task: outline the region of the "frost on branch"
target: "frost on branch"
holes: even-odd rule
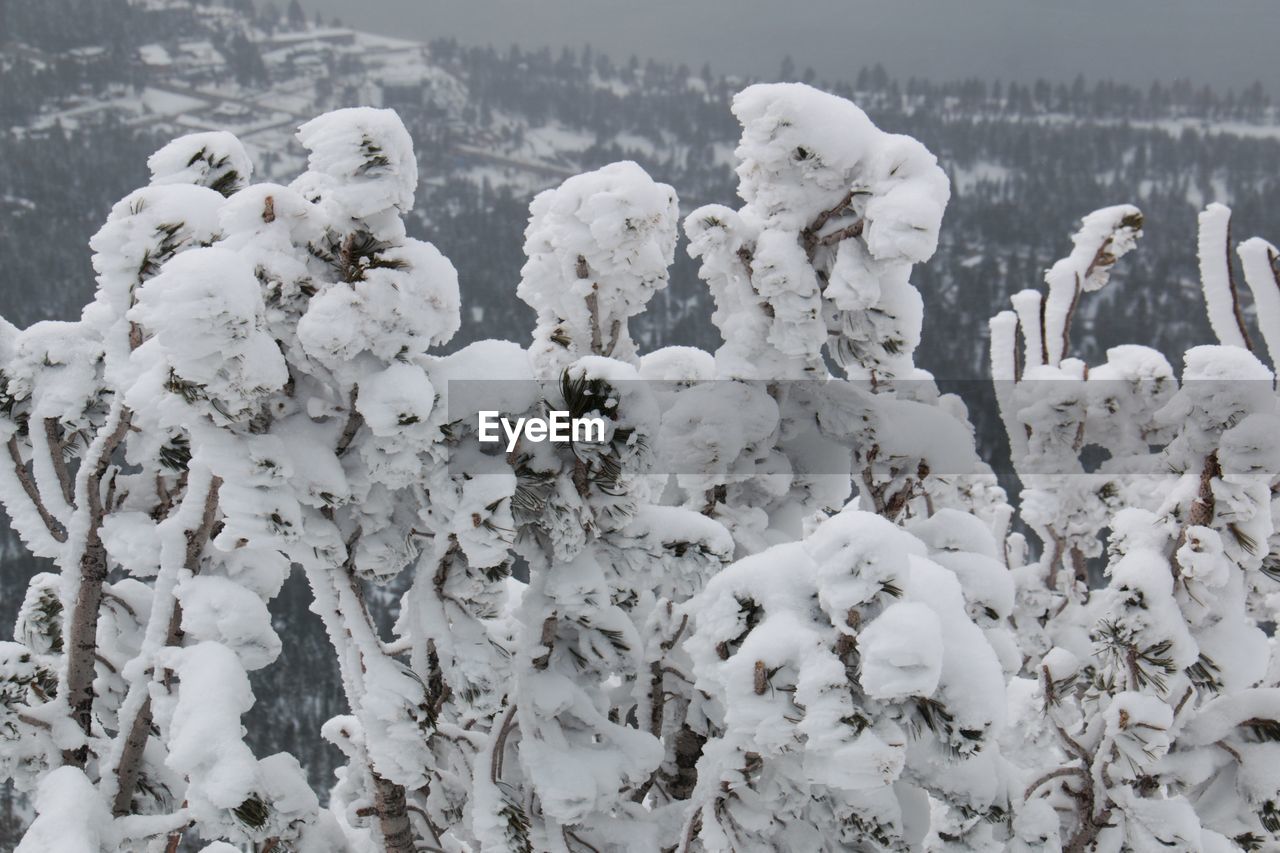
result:
[[[409,134],[394,111],[365,108],[348,108],[327,113],[304,124],[298,131],[298,139],[308,151],[308,171],[295,182],[294,188],[318,205],[336,230],[344,232],[363,226],[374,240],[396,240],[404,238],[404,228],[400,216],[411,210],[418,181],[417,163]]]
[[[1091,685],[1079,681],[1077,667],[1060,667],[1057,661],[1074,657],[1057,648],[1042,660],[1041,707],[1053,722],[1066,759],[1025,788],[1029,805],[1041,800],[1066,809],[1060,832],[1065,845],[1119,843],[1173,846],[1193,844],[1202,838],[1231,839],[1247,847],[1273,839],[1267,803],[1247,779],[1236,780],[1229,811],[1222,808],[1222,790],[1205,784],[1213,766],[1230,775],[1256,744],[1238,749],[1226,742],[1211,749],[1182,733],[1195,730],[1200,713],[1215,704],[1213,697],[1246,691],[1266,677],[1270,649],[1251,612],[1263,582],[1258,544],[1272,535],[1271,486],[1278,461],[1260,438],[1277,427],[1272,376],[1245,348],[1203,345],[1186,353],[1182,386],[1155,417],[1180,429],[1163,453],[1163,468],[1174,472],[1154,510],[1126,507],[1111,517],[1109,585],[1098,598],[1091,638],[1095,670]]]
[[[1237,249],[1244,275],[1254,301],[1258,327],[1266,344],[1273,366],[1280,357],[1280,254],[1275,247],[1263,239],[1255,237],[1240,244]]]
[[[1072,237],[1073,248],[1070,254],[1057,262],[1044,274],[1048,290],[1043,308],[1041,330],[1045,356],[1044,363],[1056,367],[1065,356],[1069,343],[1070,327],[1081,293],[1101,290],[1109,282],[1111,270],[1117,260],[1135,248],[1143,223],[1142,213],[1131,205],[1118,205],[1094,211],[1082,220],[1081,227]]]
[[[757,552],[777,540],[798,538],[805,515],[841,509],[856,482],[861,505],[894,520],[949,503],[982,514],[995,531],[1008,521],[1002,491],[974,454],[972,430],[960,399],[939,393],[930,375],[913,365],[921,328],[921,297],[909,282],[911,266],[933,254],[950,187],[934,156],[915,140],[882,132],[855,105],[802,85],[759,85],[743,90],[733,104],[743,132],[737,151],[741,209],[710,205],[694,211],[685,221],[691,250],[717,303],[713,318],[725,342],[716,353],[716,377],[740,382],[761,380],[755,388],[714,382],[676,392],[661,434],[660,451],[678,462],[685,503],[723,521],[733,532],[741,553]],[[865,387],[837,383],[827,374],[826,357]],[[735,415],[712,420],[705,413],[718,409]]]
[[[221,248],[204,248],[178,256],[137,294],[137,304],[128,317],[151,333],[151,338],[138,349],[134,363],[158,363],[151,371],[163,373],[142,379],[137,395],[151,394],[155,383],[164,387],[173,405],[191,406],[216,424],[240,422],[255,413],[267,396],[282,389],[288,378],[284,357],[266,328],[264,303],[253,267],[239,255]],[[184,422],[183,414],[169,416],[175,424]],[[141,399],[134,408],[145,408],[146,399]]]
[[[1219,342],[1224,345],[1253,349],[1241,309],[1236,281],[1231,262],[1230,208],[1218,203],[1211,203],[1199,215],[1198,254],[1202,286],[1209,322]]]
[[[405,237],[399,214],[410,207],[417,172],[407,134],[392,113],[355,111],[321,119],[304,130],[314,168],[293,189],[275,185],[243,186],[251,170],[234,138],[218,134],[179,139],[152,158],[154,183],[124,199],[93,242],[100,291],[78,324],[44,324],[8,337],[5,370],[11,455],[3,497],[37,548],[57,558],[63,577],[57,596],[36,584],[22,620],[24,643],[4,659],[26,692],[12,695],[13,724],[32,727],[24,754],[4,752],[6,774],[61,762],[83,767],[96,795],[123,822],[109,849],[141,849],[158,837],[187,830],[206,839],[291,845],[326,823],[295,759],[281,755],[258,760],[243,742],[239,716],[253,704],[245,672],[271,664],[281,648],[266,607],[294,562],[307,569],[343,665],[345,685],[366,746],[352,775],[363,779],[377,805],[351,832],[405,850],[405,783],[421,787],[431,761],[421,738],[427,713],[422,680],[383,650],[366,607],[362,579],[393,577],[416,556],[409,532],[418,521],[413,490],[437,433],[427,428],[435,397],[422,359],[457,328],[458,291],[453,269],[432,246]],[[61,633],[48,630],[44,613],[62,613]],[[40,681],[43,666],[57,673],[56,687]],[[132,576],[106,582],[112,569]]]

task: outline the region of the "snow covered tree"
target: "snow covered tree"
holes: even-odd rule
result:
[[[921,298],[908,281],[911,265],[932,255],[950,189],[934,158],[915,140],[883,133],[849,102],[797,85],[750,86],[733,101],[743,131],[738,172],[744,208],[704,207],[687,217],[690,246],[717,301],[715,320],[725,341],[713,362],[674,352],[650,373],[665,379],[723,379],[677,390],[663,418],[663,445],[688,505],[725,522],[734,533],[739,557],[688,606],[696,688],[712,698],[696,790],[679,839],[679,850],[995,849],[1008,805],[999,750],[1005,672],[1015,672],[1021,660],[1003,623],[1012,607],[1012,586],[998,550],[1010,512],[989,470],[978,462],[964,407],[939,391],[912,359],[921,331]],[[829,377],[824,357],[839,365],[852,382]],[[892,523],[918,530],[929,545]]]
[[[1134,473],[1133,458],[1148,456],[1148,447],[1160,437],[1152,416],[1173,390],[1173,371],[1161,354],[1144,347],[1125,345],[1107,350],[1108,362],[1092,370],[1079,359],[1069,357],[1071,324],[1082,294],[1105,288],[1116,261],[1135,247],[1143,222],[1141,212],[1129,205],[1118,205],[1089,213],[1072,239],[1073,251],[1046,272],[1047,296],[1031,289],[1013,295],[1013,307],[991,320],[991,371],[1015,470],[1022,483],[1020,517],[1041,542],[1040,556],[1031,563],[1014,567],[1018,577],[1019,605],[1015,617],[1023,650],[1032,665],[1056,643],[1078,648],[1082,618],[1079,610],[1088,599],[1088,560],[1102,554],[1101,532],[1111,510],[1131,496],[1119,494],[1118,474]],[[1081,456],[1089,445],[1104,448],[1110,457],[1100,471],[1087,471]],[[1074,635],[1068,639],[1058,635],[1059,631]]]
[[[1001,763],[994,742],[1004,720],[1003,676],[997,656],[969,615],[958,575],[928,559],[926,544],[875,514],[849,509],[820,523],[803,542],[783,544],[737,562],[715,577],[694,604],[699,617],[689,647],[699,688],[717,697],[723,717],[699,764],[699,782],[681,850],[995,849],[991,832],[1006,810]]]
[[[5,498],[34,546],[60,559],[62,595],[56,600],[34,586],[21,624],[40,649],[17,676],[31,682],[37,662],[65,646],[58,688],[16,717],[49,732],[44,765],[64,764],[62,789],[88,784],[116,822],[101,829],[103,850],[192,827],[204,839],[295,844],[318,824],[317,801],[293,756],[256,759],[242,742],[240,717],[254,702],[245,673],[269,664],[280,650],[264,603],[278,591],[292,562],[305,568],[339,655],[363,753],[348,777],[370,799],[382,850],[413,849],[404,791],[424,784],[424,683],[382,648],[364,600],[363,579],[392,577],[410,558],[422,450],[435,439],[422,422],[435,401],[420,358],[457,329],[458,295],[454,269],[431,246],[407,238],[398,215],[411,206],[417,169],[408,135],[393,113],[356,110],[331,114],[302,128],[312,167],[294,187],[244,185],[249,167],[237,142],[223,134],[183,138],[152,157],[154,185],[123,200],[94,242],[100,293],[75,328],[39,326],[12,337],[5,371],[16,455],[27,438],[32,468],[15,468]],[[27,844],[58,816],[42,809]],[[58,633],[47,616],[55,600],[64,616]],[[73,483],[64,456],[81,453]],[[104,584],[111,568],[126,578]]]
[[[864,506],[894,520],[952,502],[985,515],[1002,540],[1008,513],[1003,494],[973,453],[972,431],[960,399],[939,393],[930,375],[913,364],[922,326],[922,299],[909,280],[911,267],[934,253],[950,186],[936,159],[917,140],[881,131],[853,104],[799,83],[750,86],[735,98],[733,109],[744,129],[737,153],[742,209],[705,205],[686,218],[691,253],[701,261],[700,275],[710,286],[717,308],[713,318],[725,342],[715,354],[715,377],[747,383],[744,388],[709,382],[683,393],[664,422],[668,446],[676,446],[689,505],[701,505],[732,529],[742,554],[759,551],[779,536],[798,539],[804,514],[843,507],[855,483]],[[824,357],[842,369],[850,382],[831,382]],[[706,411],[725,413],[721,419],[703,419]]]
[[[190,430],[159,415],[144,386],[177,388],[189,374],[202,380],[200,399],[229,419],[244,416],[255,396],[284,377],[273,342],[255,326],[256,282],[224,299],[207,274],[176,286],[187,300],[175,316],[147,311],[175,278],[170,268],[198,272],[203,266],[190,259],[220,237],[219,208],[249,177],[248,160],[238,142],[227,134],[203,134],[177,140],[151,158],[153,184],[123,199],[91,243],[99,283],[95,299],[75,323],[42,323],[7,335],[4,384],[10,455],[2,498],[32,551],[53,558],[61,577],[39,576],[32,582],[17,626],[22,648],[6,647],[6,665],[25,692],[8,691],[6,705],[19,725],[33,728],[6,742],[5,767],[27,785],[33,768],[52,770],[40,781],[39,816],[21,849],[52,849],[48,839],[96,838],[94,849],[134,849],[196,821],[212,836],[292,838],[316,808],[296,761],[281,755],[258,762],[241,742],[239,716],[252,702],[244,670],[266,665],[279,649],[264,604],[280,583],[241,596],[197,575],[224,562],[210,551],[219,481],[194,459]],[[176,335],[190,345],[188,358],[168,373],[149,370],[160,339]],[[239,609],[241,618],[223,634],[222,613]],[[188,634],[190,648],[175,647]]]
[[[781,850],[1070,851],[1269,849],[1280,843],[1280,783],[1272,769],[1280,725],[1272,640],[1258,627],[1278,613],[1274,374],[1256,357],[1233,272],[1228,209],[1212,205],[1201,218],[1202,283],[1218,345],[1188,351],[1179,385],[1167,360],[1147,347],[1114,346],[1094,369],[1071,357],[1070,326],[1082,293],[1100,289],[1141,232],[1141,213],[1124,205],[1089,214],[1068,255],[992,322],[992,370],[1023,490],[1020,514],[1042,545],[1034,561],[992,471],[978,457],[966,407],[914,364],[924,319],[910,270],[933,255],[950,191],[944,171],[920,142],[880,131],[855,105],[800,84],[749,86],[736,99],[741,207],[702,206],[684,221],[724,342],[714,354],[680,346],[643,354],[628,325],[666,285],[677,238],[677,194],[628,162],[573,177],[533,199],[518,294],[537,314],[530,346],[491,339],[443,352],[460,325],[461,291],[451,262],[405,230],[419,180],[411,138],[390,110],[339,109],[299,128],[307,169],[289,185],[254,183],[246,151],[227,133],[187,135],[151,157],[152,183],[121,200],[92,242],[98,290],[78,322],[0,327],[0,431],[12,464],[0,467],[0,497],[28,548],[55,564],[28,585],[12,641],[0,643],[0,774],[36,797],[21,853],[178,850],[326,853],[626,853]],[[318,732],[346,756],[323,808],[294,755],[255,756],[241,721],[254,702],[249,677],[281,652],[267,606],[295,567],[304,575],[333,648],[348,707]],[[1277,251],[1256,238],[1237,247],[1263,342],[1280,348]],[[599,419],[604,433],[557,443],[519,432],[498,446],[484,439],[481,413],[515,419]],[[1102,555],[1106,531],[1106,589],[1090,589],[1089,561]]]
[[[1276,784],[1262,765],[1269,753],[1276,707],[1269,697],[1271,645],[1258,623],[1271,617],[1264,603],[1275,590],[1265,568],[1274,525],[1271,496],[1278,468],[1267,439],[1277,426],[1273,374],[1248,351],[1252,345],[1229,262],[1229,209],[1214,204],[1201,216],[1200,249],[1203,288],[1211,324],[1223,345],[1196,347],[1186,353],[1180,389],[1163,357],[1141,347],[1109,349],[1107,363],[1067,390],[1029,380],[1058,378],[1052,373],[1025,371],[1002,401],[1007,420],[1013,412],[1033,458],[1035,430],[1059,434],[1057,458],[1075,461],[1085,444],[1098,444],[1111,454],[1088,491],[1025,476],[1045,504],[1074,494],[1079,507],[1093,506],[1077,529],[1092,541],[1101,527],[1109,528],[1108,588],[1073,605],[1068,599],[1046,620],[1025,605],[1019,624],[1034,680],[1014,680],[1015,717],[1030,735],[1010,751],[1021,763],[1026,788],[1014,800],[1017,849],[1265,849],[1276,843]],[[1034,298],[1018,295],[1018,313],[993,320],[993,360],[999,378],[1016,378],[1010,362],[1019,321],[1034,314]],[[1038,578],[1023,576],[1026,590]]]
[[[477,773],[474,828],[482,850],[656,850],[663,832],[643,804],[688,797],[679,793],[681,732],[688,736],[685,717],[696,704],[673,665],[687,620],[675,612],[731,554],[730,538],[719,525],[687,509],[657,506],[648,483],[660,413],[652,391],[641,379],[627,322],[665,282],[675,244],[676,198],[672,188],[654,182],[634,163],[617,163],[569,180],[535,198],[525,246],[528,257],[518,294],[539,312],[529,361],[532,374],[545,381],[534,409],[559,409],[577,417],[602,417],[607,425],[604,441],[558,448],[526,442],[510,451],[515,550],[528,564],[529,581],[514,612],[516,631],[511,690]]]
[[[1100,596],[1091,631],[1092,661],[1057,647],[1040,662],[1037,704],[1053,723],[1065,761],[1026,786],[1023,831],[1061,838],[1062,849],[1113,849],[1122,842],[1136,849],[1209,847],[1233,839],[1246,850],[1271,841],[1267,814],[1275,790],[1245,775],[1230,796],[1233,808],[1223,810],[1224,779],[1208,784],[1213,772],[1231,775],[1259,756],[1245,731],[1239,748],[1206,744],[1195,732],[1214,724],[1197,722],[1204,708],[1221,708],[1226,697],[1247,695],[1268,676],[1269,642],[1247,611],[1247,592],[1263,558],[1257,546],[1271,531],[1270,488],[1277,460],[1269,457],[1259,437],[1276,429],[1271,373],[1243,348],[1205,346],[1187,352],[1182,386],[1159,416],[1183,427],[1164,451],[1164,462],[1177,478],[1156,511],[1128,506],[1111,518],[1109,585]],[[1072,817],[1048,832],[1045,804]],[[1217,750],[1236,758],[1230,767],[1217,760]]]
[[[830,335],[831,358],[852,377],[874,380],[913,375],[912,353],[919,341],[922,315],[920,295],[908,282],[911,266],[935,253],[943,211],[950,194],[947,178],[926,148],[913,138],[881,132],[854,104],[800,83],[751,86],[735,97],[732,108],[743,128],[737,172],[744,206],[736,211],[716,204],[697,209],[687,218],[691,254],[702,259],[701,277],[708,282],[718,307],[713,319],[726,342],[716,354],[722,377],[778,379],[825,376],[820,354]]]

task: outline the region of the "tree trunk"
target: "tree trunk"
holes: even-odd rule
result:
[[[96,636],[103,593],[102,587],[107,577],[107,557],[105,548],[98,535],[98,524],[91,524],[87,537],[86,546],[80,561],[80,581],[67,644],[67,700],[72,718],[87,737],[92,731],[93,682],[96,672]],[[64,758],[68,764],[83,768],[87,762],[88,750],[87,744],[65,754]]]
[[[83,550],[79,560],[79,580],[76,600],[65,639],[67,661],[66,700],[73,720],[88,738],[92,731],[93,684],[96,668],[96,635],[102,598],[102,586],[108,574],[107,553],[99,535],[104,516],[100,490],[113,453],[128,431],[131,418],[129,411],[119,402],[84,456],[77,483],[77,499],[83,502],[83,510],[89,515]],[[67,764],[83,768],[88,760],[88,744],[63,754]]]
[[[414,853],[415,849],[411,824],[409,819],[405,788],[383,778],[377,772],[371,770],[375,793],[375,807],[386,853]]]
[[[674,800],[686,800],[691,797],[697,782],[697,772],[696,767],[707,739],[684,724],[676,736],[675,745],[675,771],[665,780],[667,791]]]

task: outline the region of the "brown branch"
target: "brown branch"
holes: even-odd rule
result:
[[[860,220],[846,227],[829,233],[818,238],[816,242],[818,246],[827,246],[837,244],[846,239],[861,236],[865,226],[865,220]]]
[[[173,831],[169,834],[167,842],[164,849],[165,853],[177,853],[180,847],[186,827],[182,827]],[[188,807],[188,802],[184,800],[182,806],[184,809]]]
[[[406,807],[408,811],[419,815],[432,835],[436,845],[443,843],[441,837],[441,832],[424,809],[410,803],[408,803]],[[423,795],[424,800],[428,798],[430,793],[428,787],[424,786],[417,791]],[[438,847],[430,849],[440,849]]]
[[[1069,553],[1071,558],[1075,580],[1079,583],[1087,585],[1088,578],[1087,571],[1087,563],[1083,553],[1078,546],[1072,546]]]
[[[1050,530],[1050,535],[1053,542],[1053,548],[1048,567],[1047,588],[1056,591],[1058,575],[1066,548],[1064,538],[1054,530]]]
[[[664,651],[669,651],[676,645],[687,627],[689,622],[689,615],[686,613],[682,615],[681,622],[674,634],[668,639],[663,641],[660,645]]]
[[[679,849],[680,853],[688,853],[695,838],[701,828],[701,808],[695,808],[686,825],[685,829]]]
[[[1226,232],[1226,239],[1224,249],[1228,286],[1231,299],[1234,319],[1247,349],[1253,350],[1254,346],[1249,334],[1243,314],[1234,268],[1231,261],[1231,221],[1228,217]]]
[[[592,292],[588,294],[585,300],[589,311],[591,327],[591,353],[597,355],[604,355],[603,333],[600,327],[598,292],[593,288]]]
[[[1221,477],[1222,473],[1216,450],[1206,457],[1201,472],[1198,492],[1189,509],[1186,525],[1181,529],[1172,549],[1170,564],[1175,583],[1181,576],[1181,567],[1176,554],[1186,542],[1187,529],[1192,526],[1211,526],[1216,510],[1216,501],[1212,486],[1213,480]]]
[[[557,618],[554,613],[544,619],[541,630],[540,643],[547,649],[545,653],[532,660],[531,665],[537,670],[545,670],[549,665],[556,633]]]
[[[1047,337],[1047,313],[1048,295],[1039,300],[1039,323],[1040,327],[1041,361],[1041,365],[1047,365],[1048,361]],[[1028,425],[1028,435],[1030,435],[1030,428]]]
[[[61,488],[64,499],[68,506],[74,507],[75,499],[73,482],[65,459],[62,431],[57,418],[45,418],[43,424],[51,462]]]
[[[356,407],[358,392],[358,387],[353,387],[350,397],[348,417],[335,448],[335,454],[340,457],[348,450],[362,422],[362,419]]]
[[[665,671],[660,661],[653,661],[650,665],[650,698],[649,731],[655,737],[661,739],[665,705],[665,691],[664,687]]]
[[[756,695],[763,695],[768,690],[768,670],[763,660],[757,660],[754,665],[753,672],[753,690]]]
[[[566,827],[562,827],[562,833],[568,846],[567,842],[571,839],[593,853],[600,853],[599,849],[586,841]]]
[[[801,237],[802,243],[811,262],[818,246],[820,239],[818,233],[831,219],[847,211],[856,193],[852,188],[834,206],[819,213],[809,225],[801,231]]]
[[[865,219],[860,219],[849,225],[826,234],[820,234],[819,230],[837,213],[837,208],[833,208],[819,215],[815,222],[801,232],[801,242],[810,263],[814,263],[819,247],[837,245],[844,240],[861,236],[865,228]],[[838,212],[842,212],[849,206],[845,204]],[[852,192],[845,198],[851,198]],[[820,271],[818,275],[826,275]]]
[[[21,486],[52,537],[56,542],[65,543],[67,539],[67,532],[48,510],[35,484],[31,474],[22,460],[16,434],[8,439],[7,445],[10,457],[13,464],[15,473]]]
[[[1062,726],[1055,721],[1053,724],[1056,732],[1061,740],[1074,755],[1087,765],[1090,763],[1090,758],[1088,753],[1080,743],[1070,736]]]
[[[1071,302],[1063,322],[1062,331],[1062,358],[1068,357],[1070,350],[1070,331],[1082,292],[1081,276],[1077,273],[1075,280],[1075,287]],[[1047,363],[1047,344],[1045,359]],[[1047,302],[1049,300],[1043,300],[1042,305]]]
[[[16,716],[19,721],[27,725],[47,731],[52,731],[52,726],[48,722],[31,717],[21,712],[17,712]]]
[[[1078,776],[1083,776],[1087,775],[1083,768],[1073,767],[1061,767],[1054,770],[1047,772],[1028,786],[1024,794],[1023,800],[1029,800],[1034,792],[1043,785],[1054,779],[1069,775]]]
[[[503,770],[503,764],[506,740],[516,724],[515,718],[517,707],[513,702],[509,707],[499,727],[495,742],[493,753],[491,757],[490,776],[491,782],[496,785],[501,778]]]

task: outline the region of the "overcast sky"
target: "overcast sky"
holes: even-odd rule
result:
[[[302,0],[304,5],[364,29],[425,39],[451,35],[468,44],[579,46],[588,42],[620,59],[635,55],[689,64],[695,70],[708,61],[716,71],[774,78],[784,55],[791,54],[800,70],[810,64],[823,78],[850,78],[863,64],[883,63],[894,76],[948,79],[974,75],[989,79],[1030,80],[1039,77],[1068,80],[1079,73],[1142,84],[1184,77],[1220,88],[1241,88],[1259,78],[1273,95],[1280,93],[1280,0],[800,0],[790,3],[779,0]]]

